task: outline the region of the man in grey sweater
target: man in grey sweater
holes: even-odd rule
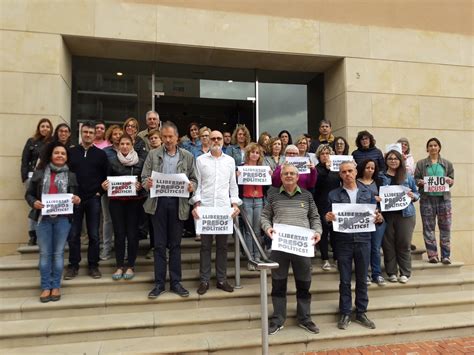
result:
[[[317,208],[310,192],[298,187],[298,171],[294,165],[284,164],[281,170],[282,187],[278,188],[272,187],[268,192],[268,201],[263,210],[261,217],[261,226],[268,236],[273,239],[273,223],[279,223],[307,228],[314,230],[313,243],[319,242],[322,228]],[[283,328],[286,317],[286,301],[288,270],[291,263],[295,278],[297,305],[297,315],[298,325],[309,332],[315,334],[319,333],[319,329],[311,319],[311,295],[309,291],[311,284],[311,258],[280,251],[273,250],[270,257],[274,261],[279,263],[279,268],[272,270],[272,300],[274,312],[269,321],[269,335],[275,334]]]

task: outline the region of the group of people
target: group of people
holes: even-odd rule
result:
[[[356,148],[349,157],[349,145],[345,137],[334,137],[330,120],[321,120],[319,128],[319,136],[313,139],[306,133],[296,138],[294,145],[290,132],[283,130],[275,137],[264,131],[254,143],[248,129],[241,124],[232,132],[220,132],[191,122],[185,135],[180,137],[177,126],[169,121],[161,122],[156,111],[146,113],[146,129],[140,131],[136,118],[128,118],[122,126],[112,124],[108,129],[102,121],[81,123],[79,145],[72,145],[70,127],[62,122],[55,130],[47,118],[39,120],[35,134],[27,142],[22,155],[21,176],[26,188],[26,199],[32,210],[29,216],[29,244],[38,244],[40,250],[41,302],[60,300],[65,243],[69,243],[69,263],[64,273],[64,279],[69,280],[77,276],[81,259],[81,236],[84,217],[89,240],[87,256],[89,277],[100,278],[99,261],[110,257],[113,239],[116,265],[112,280],[129,280],[134,277],[140,235],[150,234],[150,249],[154,259],[155,283],[147,297],[154,299],[166,291],[166,276],[169,269],[169,290],[182,297],[189,297],[189,291],[182,285],[181,264],[181,238],[187,234],[194,235],[194,221],[201,218],[200,207],[231,207],[233,219],[245,210],[252,229],[279,267],[272,271],[272,300],[274,311],[269,324],[269,333],[274,334],[283,328],[286,316],[288,266],[292,265],[296,284],[297,316],[299,326],[312,333],[318,333],[319,329],[310,317],[311,258],[271,249],[275,223],[304,227],[313,231],[312,242],[320,251],[323,271],[328,271],[337,266],[340,275],[338,328],[346,330],[351,322],[352,305],[351,290],[352,265],[354,261],[356,281],[355,304],[355,321],[370,329],[376,326],[366,315],[368,303],[368,285],[373,282],[383,287],[386,283],[381,266],[381,247],[388,281],[406,283],[411,278],[411,261],[412,237],[415,224],[415,202],[419,200],[425,245],[430,263],[450,264],[451,199],[449,191],[435,192],[424,191],[425,177],[443,177],[450,187],[454,182],[453,164],[440,156],[441,142],[436,138],[429,139],[426,145],[428,157],[415,163],[408,140],[402,138],[384,154],[375,144],[375,139],[369,131],[360,131],[356,139]],[[334,204],[380,204],[380,186],[403,185],[411,203],[400,211],[381,212],[378,207],[373,218],[376,228],[374,232],[341,233],[333,230],[332,225],[337,216],[332,210]],[[189,197],[151,197],[150,189],[157,184],[153,172],[165,174],[183,174],[187,177]],[[195,235],[200,242],[200,282],[196,293],[203,296],[210,287],[211,271],[211,253],[214,235]],[[227,281],[227,235],[220,235],[216,238],[216,288],[233,293],[233,286]],[[271,186],[237,184],[238,166],[266,165],[271,176]],[[42,215],[44,194],[71,193],[72,214]],[[109,196],[110,179],[118,176],[136,176],[135,195]],[[244,236],[251,258],[258,261],[261,256],[250,229],[245,229]],[[289,157],[306,157],[308,173],[301,174]],[[336,171],[330,166],[333,155],[347,156]],[[434,232],[437,219],[440,232],[440,256]],[[102,254],[99,232],[102,223]],[[334,262],[329,259],[330,245]]]

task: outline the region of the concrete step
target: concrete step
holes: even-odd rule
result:
[[[30,259],[24,259],[17,255],[0,258],[0,278],[11,278],[39,276],[38,263],[38,259],[28,258]],[[182,270],[190,269],[194,270],[199,269],[200,256],[198,252],[194,253],[182,253]],[[136,268],[137,272],[148,272],[154,270],[154,263],[153,259],[147,259],[142,255],[138,255],[136,262]],[[108,259],[110,260],[100,261],[99,267],[102,273],[107,274],[112,274],[116,269],[115,258]],[[235,260],[234,258],[235,254],[232,248],[228,253],[228,259],[229,265],[234,265]],[[313,265],[318,268],[322,266],[322,261],[318,258],[313,258],[312,261]],[[87,275],[87,267],[83,267],[79,269],[79,275]],[[240,256],[241,265],[246,265],[247,261],[246,257]],[[413,262],[421,261],[421,257],[413,260]],[[215,261],[215,254],[213,251],[212,256],[212,260]],[[67,256],[65,258],[65,266],[68,262]]]
[[[37,245],[33,246],[24,245],[17,248],[17,252],[21,259],[27,260],[30,259],[37,259],[38,257],[39,248]],[[199,253],[200,243],[196,241],[192,238],[183,238],[181,245],[182,249],[182,253]],[[139,255],[145,255],[149,248],[149,240],[139,240]],[[87,255],[88,245],[83,243],[81,246],[81,250],[83,257]],[[229,246],[229,250],[233,250],[234,246],[234,242],[232,238],[228,239]],[[69,248],[66,243],[65,249],[65,253],[67,256]]]
[[[249,354],[261,354],[261,337],[259,329],[224,329],[192,334],[159,335],[164,323],[159,324],[159,313],[154,313],[142,318],[134,320],[135,324],[142,326],[135,338],[109,340],[103,337],[105,332],[91,333],[91,328],[83,327],[90,335],[86,341],[55,345],[62,335],[37,337],[37,342],[29,346],[12,340],[11,347],[7,349],[9,354],[28,353],[49,353],[53,352],[66,353],[106,354],[111,353],[152,353]],[[377,329],[371,330],[354,323],[346,331],[338,330],[333,321],[319,324],[321,332],[315,336],[293,325],[289,325],[275,335],[270,337],[270,353],[314,351],[344,347],[405,341],[416,341],[448,336],[454,334],[458,336],[471,336],[474,328],[474,320],[470,312],[454,312],[443,315],[441,320],[439,314],[404,316],[376,319]],[[55,327],[46,320],[40,327],[45,333],[63,332],[66,340],[72,339],[79,334],[73,334],[73,328],[66,322]],[[108,327],[112,326],[124,329],[119,319],[105,318],[99,324]],[[10,337],[15,335],[12,327],[9,331]],[[31,337],[38,330],[32,330],[29,335]],[[18,324],[17,331],[22,329]],[[250,311],[247,317],[251,318]]]
[[[62,284],[63,294],[101,292],[113,290],[114,291],[126,292],[131,286],[135,290],[148,290],[154,282],[154,272],[140,272],[138,269],[135,278],[127,281],[123,280],[117,281],[112,280],[111,274],[104,273],[102,279],[93,279],[88,276],[79,276],[72,280],[65,280]],[[0,296],[4,298],[9,297],[34,296],[38,293],[39,276],[29,276],[27,277],[5,278],[0,278]],[[432,264],[422,261],[415,261],[412,263],[413,275],[420,276],[430,276],[434,277],[442,269],[444,275],[449,275],[449,277],[455,277],[459,272],[464,263],[454,262],[450,265],[436,264]],[[338,283],[338,274],[336,269],[329,271],[323,271],[317,266],[311,270],[316,283],[317,281]],[[192,289],[197,287],[199,283],[199,269],[184,269],[182,273],[183,279],[183,284],[187,287]],[[242,285],[259,283],[259,272],[245,270],[247,269],[241,268]],[[230,280],[235,276],[235,269],[228,267],[228,276]]]
[[[29,246],[25,245],[17,248],[19,259],[27,260],[32,259],[38,259],[38,254],[39,250],[38,246]],[[192,253],[199,255],[200,242],[198,242],[191,238],[183,238],[182,240],[181,249],[183,254]],[[140,240],[139,245],[139,249],[138,256],[144,256],[149,249],[149,240]],[[423,256],[426,252],[426,249],[422,248],[418,248],[411,252],[413,260],[422,260]],[[81,247],[81,253],[83,260],[87,259],[87,250],[88,246],[83,244]],[[228,250],[234,250],[235,247],[233,238],[228,238]],[[69,248],[66,244],[65,251],[65,256],[67,257]],[[319,250],[316,254],[317,259],[321,258]],[[332,260],[332,252],[329,252],[329,256]],[[114,253],[112,250],[112,258],[114,258]],[[383,251],[381,253],[383,257]]]
[[[43,304],[39,302],[39,291],[36,287],[29,295],[19,294],[15,297],[3,298],[0,307],[0,320],[18,320],[39,319],[91,315],[140,312],[152,312],[160,310],[186,310],[191,311],[200,308],[240,307],[260,304],[260,288],[258,283],[250,284],[245,283],[243,288],[237,289],[232,293],[227,293],[216,289],[213,285],[205,295],[199,296],[196,292],[196,287],[189,288],[190,296],[186,298],[182,298],[170,292],[165,293],[155,300],[148,300],[147,295],[153,286],[151,283],[136,284],[120,289],[116,289],[112,280],[101,289],[95,289],[84,285],[80,286],[84,292],[73,292],[67,287],[62,288],[62,297],[60,301]],[[460,292],[472,292],[474,288],[474,276],[472,272],[463,272],[448,278],[438,278],[431,275],[425,276],[413,276],[407,284],[389,283],[383,287],[373,285],[369,287],[369,298],[382,297],[388,304],[393,296],[404,296],[423,295],[423,297],[433,298],[433,294],[439,293],[439,301],[449,300],[445,293]],[[313,301],[331,301],[338,300],[338,281],[322,281],[315,278],[312,283],[311,291],[313,296]],[[287,288],[290,302],[296,293],[294,283],[291,278]],[[269,293],[271,290],[271,285],[269,280]]]

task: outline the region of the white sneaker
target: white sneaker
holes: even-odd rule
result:
[[[330,271],[331,269],[331,265],[328,260],[324,260],[324,264],[322,266],[322,270],[326,271]]]
[[[366,282],[368,287],[369,286],[372,284],[371,278],[368,276]]]
[[[393,282],[393,283],[398,281],[397,276],[395,275],[389,275],[388,280],[389,282]]]
[[[399,277],[398,280],[399,282],[404,284],[408,282],[409,279],[410,278],[404,275],[403,275]]]

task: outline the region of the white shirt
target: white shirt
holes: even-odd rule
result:
[[[232,203],[241,204],[242,202],[239,197],[238,187],[236,182],[235,167],[235,162],[233,158],[225,154],[221,154],[221,156],[217,158],[211,155],[211,151],[198,157],[196,161],[197,189],[191,203],[201,202],[201,205],[207,207],[230,207]]]
[[[357,194],[359,189],[357,188],[356,188],[353,190],[348,189],[344,187],[343,187],[346,192],[348,193],[350,200],[351,203],[353,204],[357,203]]]

